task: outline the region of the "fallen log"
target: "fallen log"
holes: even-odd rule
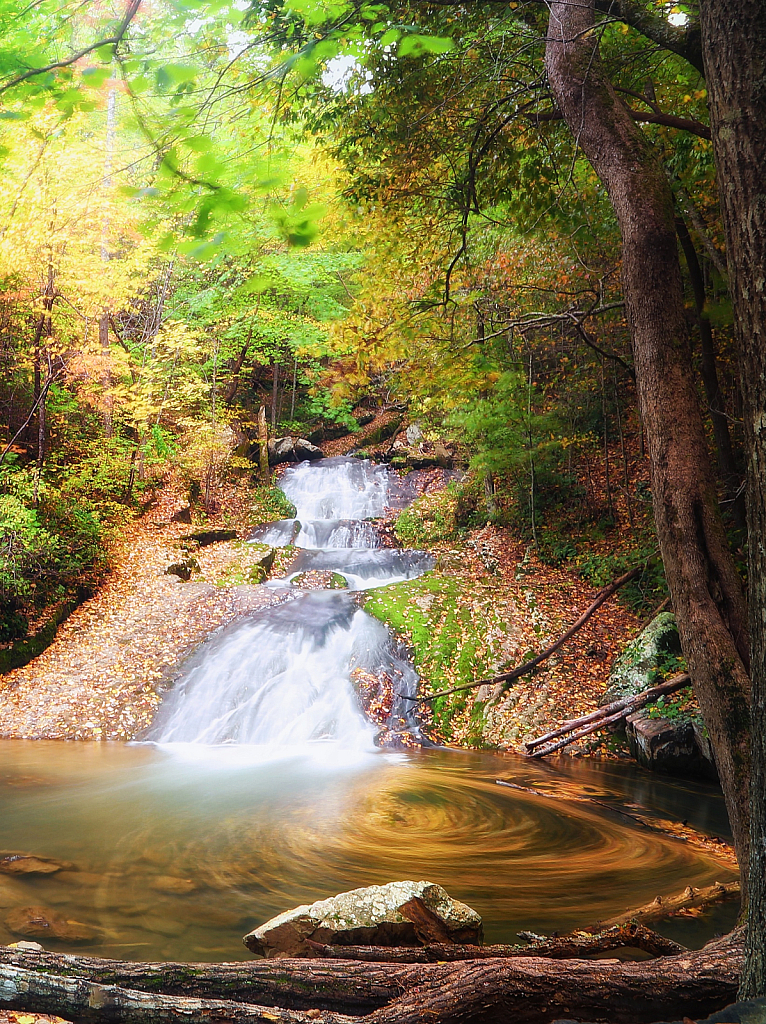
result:
[[[370,972],[364,963],[343,965],[306,959],[254,960],[230,963],[147,963],[97,958],[88,956],[29,951],[0,945],[0,993],[5,965],[20,968],[32,973],[82,979],[106,987],[112,986],[176,996],[212,999],[235,999],[240,1002],[297,1009],[330,1009],[360,1015],[382,1006],[399,996],[409,976],[405,968],[392,968],[387,972]]]
[[[737,880],[727,883],[716,882],[711,886],[702,889],[689,886],[681,893],[671,897],[657,896],[652,902],[641,907],[598,923],[592,927],[595,932],[614,927],[620,928],[631,921],[641,925],[661,920],[684,911],[701,909],[715,904],[740,898],[740,884]]]
[[[677,955],[686,951],[685,947],[639,924],[633,922],[600,930],[596,933],[578,932],[555,938],[542,938],[530,944],[497,944],[480,946],[452,943],[430,943],[421,947],[347,946],[324,945],[307,939],[319,956],[325,958],[384,963],[433,963],[495,958],[539,957],[549,959],[579,959],[603,952],[626,948],[639,949],[657,956]]]
[[[302,1024],[317,1020],[330,1024],[472,1024],[543,1024],[555,1018],[607,1020],[615,1024],[648,1024],[661,1019],[702,1018],[734,1000],[743,958],[743,932],[739,930],[698,950],[640,963],[622,963],[611,960],[545,959],[534,955],[440,963],[398,965],[335,960],[276,960],[224,965],[150,965],[0,949],[0,1007],[54,1013],[66,1019],[112,1021],[116,1024],[160,1024],[181,1019],[190,1024],[232,1021],[238,1024],[267,1021]],[[387,996],[372,1012],[351,1016],[318,1007],[318,986],[326,1006],[333,992],[339,1007],[372,989]],[[248,981],[281,993],[271,1006],[247,1002],[233,972]],[[198,995],[168,993],[168,967],[182,988],[197,987]],[[129,985],[105,984],[97,979],[105,974],[135,982]],[[310,1010],[295,1010],[285,1006],[285,1000],[314,1004]],[[53,964],[64,962],[66,973],[54,973]],[[212,994],[227,991],[223,999]]]
[[[427,696],[417,698],[403,694],[398,694],[399,697],[412,702],[411,709],[440,697],[486,685],[497,685],[507,684],[532,672],[536,667],[555,653],[574,635],[579,631],[604,602],[626,584],[641,574],[645,566],[643,565],[629,571],[601,590],[591,604],[563,635],[551,645],[533,658],[509,671],[490,677],[436,692]]]
[[[622,719],[662,696],[672,693],[689,685],[691,681],[689,673],[681,673],[662,683],[639,694],[616,701],[579,718],[564,723],[559,727],[542,736],[524,743],[527,753],[534,758],[546,756],[581,738]],[[567,737],[557,742],[549,742],[563,736]],[[544,744],[549,744],[542,749],[538,749]]]
[[[5,964],[0,971],[0,1007],[53,1014],[80,1021],[118,1021],[124,1024],[178,1024],[179,1019],[196,1024],[264,1024],[277,1021],[286,1024],[307,1024],[318,1021],[328,1024],[353,1024],[360,1019],[327,1011],[297,1011],[276,1007],[263,1007],[229,999],[215,1000],[165,995],[97,984],[84,979],[44,974]]]

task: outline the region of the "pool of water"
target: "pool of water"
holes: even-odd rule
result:
[[[89,952],[126,959],[231,960],[250,958],[240,939],[246,931],[284,909],[356,887],[400,879],[433,880],[483,914],[487,941],[514,941],[517,930],[562,931],[585,925],[685,887],[729,880],[734,873],[702,850],[644,828],[619,811],[639,809],[720,835],[728,834],[724,805],[715,787],[669,780],[624,766],[562,760],[557,767],[495,754],[433,750],[407,754],[342,747],[332,742],[275,747],[175,744],[171,746],[2,741],[0,745],[0,816],[3,850],[34,853],[72,862],[73,868],[50,876],[0,877],[0,942],[17,940],[4,923],[15,906],[45,906],[97,930]],[[729,925],[737,909],[729,906],[712,917],[677,921],[665,932],[696,946]],[[74,949],[46,939],[48,949]]]

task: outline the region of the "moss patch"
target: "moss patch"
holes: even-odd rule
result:
[[[413,649],[415,665],[422,678],[420,696],[471,682],[496,670],[506,636],[505,627],[494,600],[494,587],[478,582],[468,589],[465,579],[434,572],[413,580],[378,589],[366,597],[365,610],[388,625],[408,642]],[[481,705],[475,706],[476,691],[465,691],[437,699],[432,705],[434,737],[474,746],[481,745]]]

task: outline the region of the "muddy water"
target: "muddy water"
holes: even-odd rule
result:
[[[0,778],[2,846],[72,861],[76,869],[45,877],[0,878],[0,922],[13,906],[44,905],[98,929],[98,938],[87,948],[99,955],[136,959],[229,960],[249,957],[240,940],[245,931],[286,908],[354,887],[406,878],[435,880],[483,914],[488,941],[512,941],[520,928],[546,932],[585,924],[664,894],[733,877],[731,871],[689,845],[652,833],[613,811],[577,798],[594,797],[619,809],[638,806],[718,834],[726,829],[723,804],[713,788],[669,781],[613,766],[573,763],[561,770],[490,754],[437,751],[404,754],[355,750],[317,743],[310,753],[285,750],[280,758],[251,747],[100,745],[5,741]],[[720,918],[679,922],[671,931],[684,942],[700,944],[728,923],[729,910]],[[498,785],[498,779],[540,791],[538,795]],[[0,923],[0,942],[14,939]],[[48,948],[74,949],[46,939]]]

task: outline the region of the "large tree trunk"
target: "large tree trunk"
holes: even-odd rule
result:
[[[607,189],[620,226],[623,246],[623,285],[632,338],[640,409],[648,443],[655,523],[682,644],[713,747],[739,858],[743,869],[747,862],[749,783],[749,695],[747,617],[743,593],[723,529],[696,388],[693,380],[671,194],[660,162],[610,84],[601,64],[592,1],[574,5],[558,0],[551,5],[546,56],[547,70],[553,95],[572,133]]]
[[[748,477],[749,588],[752,673],[752,801],[748,947],[742,986],[742,996],[766,995],[766,183],[766,21],[762,5],[749,0],[704,0],[700,11],[714,146],[727,242],[727,255],[739,345]]]
[[[498,1024],[545,1024],[555,1018],[601,1019],[617,1024],[643,1024],[661,1019],[702,1018],[734,1000],[742,958],[742,935],[736,933],[699,950],[643,963],[619,963],[615,961],[551,960],[534,957],[404,965],[334,960],[288,959],[229,964],[139,964],[0,948],[0,1007],[54,1013],[69,1019],[124,1022],[128,1024],[160,1024],[181,1019],[191,1024],[228,1020],[249,1024],[258,1021],[282,1021],[298,1024],[318,1019],[326,1024]]]

